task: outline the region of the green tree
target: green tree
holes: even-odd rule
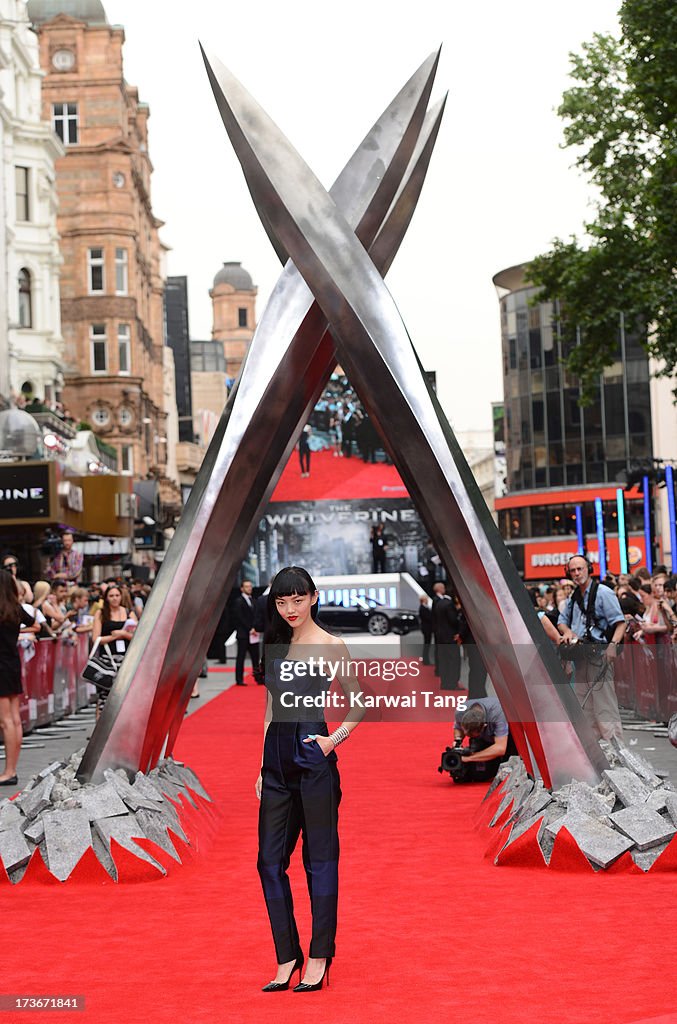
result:
[[[536,258],[528,267],[528,277],[539,289],[539,301],[559,300],[561,330],[570,337],[580,328],[580,340],[567,359],[567,368],[581,379],[582,401],[589,400],[599,372],[614,361],[621,311],[629,328],[652,327],[646,341],[647,352],[663,361],[663,374],[672,375],[677,369],[677,6],[674,0],[624,0],[620,10],[620,37],[596,34],[580,55],[571,54],[573,86],[565,92],[558,113],[565,121],[565,145],[579,147],[576,163],[600,190],[593,221],[585,224],[586,238],[555,239],[551,251]]]

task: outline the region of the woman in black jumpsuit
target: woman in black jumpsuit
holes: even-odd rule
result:
[[[301,833],[303,837],[302,852],[312,909],[312,936],[304,980],[293,991],[312,991],[320,988],[334,956],[338,890],[338,809],[341,793],[335,746],[344,740],[360,719],[361,713],[353,713],[329,736],[322,709],[314,703],[311,708],[293,705],[295,696],[318,698],[331,686],[326,675],[306,673],[307,659],[321,655],[346,662],[350,659],[344,644],[315,624],[318,595],[310,575],[298,566],[281,570],[272,583],[268,599],[269,627],[266,633],[265,675],[268,692],[262,769],[255,789],[260,797],[258,867],[273,934],[278,965],[277,976],[263,991],[285,991],[295,970],[301,971],[304,959],[293,911],[293,901],[287,871],[292,853]],[[360,688],[353,680],[341,678],[341,686],[347,694]],[[303,663],[303,671],[292,668]]]

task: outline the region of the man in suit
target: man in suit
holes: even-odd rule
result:
[[[254,611],[253,624],[254,628],[259,635],[259,663],[258,668],[254,670],[254,677],[259,685],[265,685],[264,651],[265,633],[268,626],[268,596],[270,592],[270,583],[264,591],[254,602]]]
[[[487,697],[486,686],[487,673],[479,650],[462,608],[459,614],[459,631],[463,649],[468,661],[468,697],[474,699],[482,699]]]
[[[455,602],[446,592],[445,583],[438,582],[434,585],[433,592],[435,596],[432,611],[432,622],[435,641],[436,664],[441,681],[440,685],[442,690],[454,690],[458,688],[460,673],[460,650],[458,644],[460,624]]]
[[[243,677],[245,657],[249,653],[255,677],[258,673],[259,663],[259,656],[258,635],[254,629],[254,623],[255,603],[252,595],[253,587],[251,580],[243,580],[240,589],[240,594],[234,602],[233,611],[237,643],[236,668],[236,685],[245,685]]]
[[[432,603],[427,594],[420,595],[419,620],[421,631],[423,635],[423,643],[422,660],[425,665],[432,665],[430,654],[433,627],[432,624]]]

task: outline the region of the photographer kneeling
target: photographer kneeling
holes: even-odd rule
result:
[[[446,759],[451,765],[441,769],[448,770],[455,782],[489,781],[494,778],[500,764],[517,751],[509,731],[509,725],[498,699],[489,697],[474,699],[466,709],[457,711],[454,724],[455,747],[443,754],[443,767]],[[467,735],[470,742],[467,748],[460,746]],[[460,763],[455,766],[450,762],[457,762],[460,756]]]
[[[576,586],[558,620],[558,628],[565,640],[559,649],[560,656],[575,663],[574,689],[585,714],[596,736],[608,740],[615,736],[622,741],[623,732],[614,684],[614,666],[619,646],[625,634],[626,622],[617,597],[610,588],[592,579],[590,563],[581,554],[569,558],[567,573]]]

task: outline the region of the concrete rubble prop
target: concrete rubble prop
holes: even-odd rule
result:
[[[0,832],[0,857],[9,877],[14,870],[28,863],[32,851],[24,836],[18,821],[16,824]]]
[[[494,828],[509,807],[509,817],[499,825],[506,836],[502,851],[539,822],[536,839],[545,861],[549,865],[558,833],[565,827],[592,867],[597,870],[609,867],[624,853],[629,852],[635,864],[647,872],[671,842],[677,843],[677,794],[670,782],[664,781],[647,760],[615,740],[611,742],[599,741],[612,767],[603,772],[603,779],[595,787],[576,779],[552,792],[540,780],[532,781],[519,757],[512,757],[501,766],[490,790],[498,804],[488,827]]]
[[[61,881],[65,881],[69,876],[85,852],[92,844],[89,818],[85,810],[79,809],[57,810],[44,814],[44,834],[50,872]]]
[[[612,824],[630,838],[640,851],[644,851],[669,840],[677,833],[671,822],[667,821],[661,814],[646,807],[628,807],[610,816]]]
[[[60,881],[66,881],[87,850],[91,847],[98,861],[112,879],[118,882],[118,873],[111,850],[111,838],[163,875],[167,873],[163,865],[137,843],[135,839],[149,840],[161,851],[180,863],[183,859],[181,844],[191,845],[176,807],[168,796],[176,801],[179,797],[194,807],[200,807],[189,791],[211,801],[195,774],[186,766],[165,758],[148,775],[138,772],[131,784],[123,769],[107,770],[101,783],[83,785],[74,777],[84,751],[79,751],[66,762],[54,762],[31,779],[15,800],[0,800],[0,860],[14,885],[23,878],[31,856],[41,856],[49,871]]]

